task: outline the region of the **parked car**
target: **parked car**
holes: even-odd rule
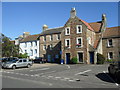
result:
[[[111,63],[108,68],[108,71],[110,75],[114,77],[116,82],[120,83],[120,61],[116,61],[112,63]]]
[[[10,68],[15,69],[19,67],[26,67],[30,68],[32,65],[32,61],[28,59],[18,59],[16,60],[12,60],[8,61],[3,64],[3,68]]]
[[[32,61],[35,63],[46,63],[46,59],[43,58],[43,57],[39,57],[35,59]]]

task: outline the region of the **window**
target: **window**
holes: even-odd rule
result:
[[[57,34],[57,40],[60,40],[60,34]]]
[[[53,44],[50,44],[50,50],[54,49],[53,48]]]
[[[37,41],[35,41],[35,46],[37,46]]]
[[[27,53],[27,50],[25,50],[25,53]]]
[[[108,42],[108,47],[114,46],[113,45],[112,39],[109,39]]]
[[[23,62],[27,62],[28,61],[24,59]]]
[[[113,59],[113,52],[109,52],[108,55],[108,59]]]
[[[37,49],[35,49],[35,54],[37,54]]]
[[[25,47],[27,47],[27,43],[25,41]]]
[[[53,39],[53,35],[50,35],[50,41],[54,40]]]
[[[30,56],[33,56],[33,50],[30,50]]]
[[[46,39],[46,36],[43,36],[43,40],[45,43]]]
[[[82,47],[82,37],[78,37],[76,40],[76,47]]]
[[[43,48],[43,50],[46,50],[46,45],[44,45]]]
[[[30,42],[31,44],[31,48],[32,46],[32,42]]]
[[[70,48],[70,39],[65,39],[65,46],[66,48]]]
[[[65,30],[65,35],[70,35],[70,27],[66,27]]]
[[[76,27],[77,33],[82,33],[82,25],[77,25]]]

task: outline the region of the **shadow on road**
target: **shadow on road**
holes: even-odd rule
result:
[[[108,73],[99,73],[95,76],[98,78],[103,81],[113,83],[115,82],[111,80],[113,79],[109,76],[109,74]],[[111,78],[111,79],[110,80],[110,78]]]

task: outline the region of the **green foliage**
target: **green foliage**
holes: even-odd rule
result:
[[[21,52],[18,57],[19,58],[27,58],[28,56],[28,54],[26,53],[22,54]]]
[[[72,64],[77,64],[78,60],[77,57],[73,57],[70,62]]]
[[[105,60],[105,58],[102,54],[98,53],[97,54],[97,64],[104,64]]]
[[[19,49],[19,47],[14,44],[15,43],[9,40],[11,39],[3,35],[2,38],[2,42],[1,40],[2,46],[2,57],[12,57],[10,56],[15,57],[19,56],[18,55]]]

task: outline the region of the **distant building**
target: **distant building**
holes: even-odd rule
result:
[[[61,53],[60,55],[61,49],[61,40],[62,36],[61,38],[61,33],[63,29],[63,27],[61,27],[49,29],[47,25],[44,25],[43,28],[43,30],[41,34],[40,35],[40,57],[42,57],[46,58],[48,62],[59,62],[61,58]]]
[[[116,60],[120,60],[120,26],[116,26],[118,27],[111,27],[107,28],[105,32],[104,33],[102,41],[103,41],[103,55],[104,55],[106,59]]]
[[[39,57],[39,35],[41,34],[32,35],[28,35],[28,33],[26,37],[26,35],[23,35],[24,38],[20,41],[19,47],[20,49],[19,53],[23,53],[21,54],[27,53],[30,59],[34,59],[38,57]]]

